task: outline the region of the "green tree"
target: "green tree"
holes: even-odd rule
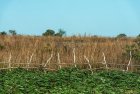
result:
[[[16,35],[16,33],[17,35],[16,30],[9,30],[9,33],[12,35]]]
[[[6,35],[8,34],[4,31],[2,31],[1,33],[0,31],[0,35]]]
[[[67,32],[61,29],[59,29],[59,32],[54,35],[57,36],[61,37],[65,35],[66,33]]]
[[[50,29],[47,29],[49,30],[45,30],[47,31],[42,34],[44,36],[54,36],[55,35],[55,31]]]
[[[126,38],[127,36],[127,35],[123,33],[116,36],[118,37],[115,38]]]
[[[136,37],[139,38],[140,38],[140,34]]]

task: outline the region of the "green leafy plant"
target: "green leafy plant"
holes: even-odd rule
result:
[[[94,73],[92,75],[90,71],[86,70],[82,70],[75,68],[64,68],[66,69],[62,69],[55,72],[45,72],[37,70],[27,70],[29,71],[22,69],[16,69],[9,71],[8,70],[2,71],[1,69],[0,74],[0,94],[139,94],[140,92],[140,75],[136,73],[127,72],[115,71],[104,71],[106,70],[100,71],[94,71]]]

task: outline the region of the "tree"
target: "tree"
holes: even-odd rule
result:
[[[59,32],[54,35],[57,36],[61,37],[67,33],[63,30],[61,29],[59,29]]]
[[[118,35],[117,34],[117,38],[126,38],[127,36],[127,35],[123,33]]]
[[[1,33],[0,31],[0,35],[6,35],[8,34],[4,31],[2,31]]]
[[[140,38],[140,34],[136,37],[139,38]]]
[[[12,35],[16,35],[16,33],[17,35],[16,30],[9,30],[9,33]]]
[[[47,29],[49,30],[45,30],[47,31],[42,34],[44,36],[54,36],[55,35],[55,31],[50,29]]]

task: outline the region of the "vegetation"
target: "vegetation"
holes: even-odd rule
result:
[[[49,30],[45,30],[47,31],[42,34],[44,36],[54,36],[63,37],[61,36],[65,35],[66,32],[64,30],[60,29],[59,28],[59,32],[55,33],[55,31],[50,29],[47,29]]]
[[[8,34],[4,31],[2,31],[1,33],[0,31],[0,35],[6,35]]]
[[[0,94],[140,94],[140,75],[137,73],[140,72],[140,68],[135,67],[133,71],[138,72],[136,73],[126,72],[105,70],[93,71],[93,74],[88,70],[92,68],[93,69],[95,68],[102,69],[106,68],[105,64],[101,64],[105,62],[110,69],[114,69],[119,68],[125,71],[129,61],[130,56],[130,52],[132,52],[132,58],[133,64],[139,64],[140,60],[140,37],[134,38],[128,38],[124,35],[120,34],[117,39],[115,38],[100,37],[94,36],[91,37],[85,36],[62,37],[67,33],[63,30],[61,28],[57,34],[54,30],[49,29],[41,36],[21,36],[16,34],[16,32],[11,30],[8,34],[5,32],[0,32],[0,68],[7,68],[11,70],[0,70]],[[12,67],[16,67],[27,68],[28,70],[22,69],[11,69]],[[59,70],[54,72],[48,71],[44,72],[45,68],[52,70]],[[79,69],[75,68],[69,68],[76,65]],[[38,68],[35,70],[29,70],[30,68]],[[66,67],[70,67],[68,68],[62,69]]]
[[[8,35],[9,32],[9,36],[10,35],[17,35],[16,30],[9,30],[8,34],[7,32],[4,31],[0,32],[0,35]]]
[[[134,40],[134,44],[130,45],[127,45],[126,48],[126,53],[128,56],[131,51],[133,59],[134,60],[138,63],[140,62],[140,37],[138,37]]]
[[[140,34],[136,37],[139,38],[140,38]]]
[[[56,36],[60,36],[61,38],[64,34],[65,35],[66,32],[64,30],[60,29],[59,28],[59,32],[54,35]]]
[[[127,37],[127,35],[123,33],[118,35],[117,34],[117,38],[123,38]]]
[[[48,29],[49,30],[45,30],[47,31],[42,34],[44,36],[54,36],[55,32],[54,30]]]
[[[17,35],[16,30],[9,30],[9,33],[12,35]]]
[[[140,75],[135,73],[126,72],[116,71],[97,71],[92,74],[91,73],[90,71],[86,71],[74,68],[71,68],[67,69],[62,69],[58,71],[54,72],[45,72],[37,70],[36,71],[32,70],[33,71],[29,71],[22,69],[17,69],[10,71],[5,70],[1,71],[0,72],[0,93],[3,94],[139,94],[140,92]]]
[[[116,68],[114,67],[120,68],[124,70],[126,69],[126,66],[120,67],[122,66],[118,66],[115,64],[128,64],[128,58],[122,58],[121,54],[126,50],[122,48],[125,48],[127,44],[128,45],[134,44],[134,39],[129,38],[121,39],[112,38],[98,37],[83,37],[79,36],[73,37],[55,37],[37,36],[23,36],[15,35],[17,36],[12,36],[6,35],[8,36],[0,36],[0,43],[3,47],[1,48],[3,49],[0,53],[0,60],[3,62],[8,62],[6,63],[0,63],[0,68],[6,68],[10,67],[8,63],[10,59],[11,67],[26,67],[30,60],[31,64],[28,66],[33,67],[44,66],[49,58],[50,58],[52,54],[52,59],[47,63],[46,68],[57,69],[59,69],[58,62],[58,52],[60,55],[60,63],[67,63],[62,65],[62,67],[72,66],[74,66],[69,64],[74,63],[74,56],[73,51],[75,48],[75,63],[80,64],[82,68],[89,68],[87,60],[83,57],[86,56],[89,60],[89,61],[93,68],[98,67],[96,68],[103,67],[103,64],[97,63],[98,62],[103,62],[104,56],[103,58],[103,53],[105,54],[106,60],[107,63],[110,68]]]

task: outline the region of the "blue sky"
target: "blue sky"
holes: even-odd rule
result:
[[[56,31],[57,32],[60,28],[66,31],[67,35],[82,34],[92,35],[109,36],[116,36],[117,34],[124,33],[128,35],[129,36],[135,36],[139,34],[140,34],[140,0],[0,0],[0,31],[8,31],[9,29],[16,30],[18,34],[23,34],[40,35],[48,29],[52,29]]]

